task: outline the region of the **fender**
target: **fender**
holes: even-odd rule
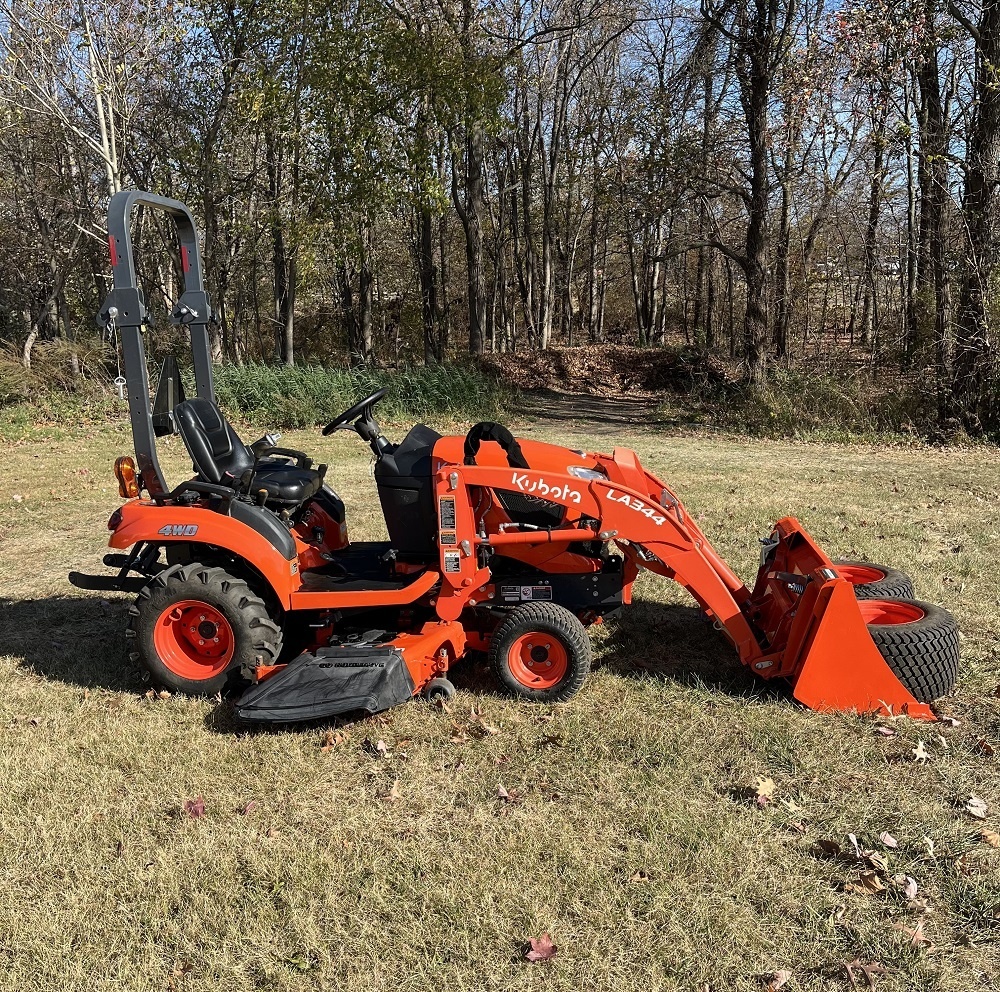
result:
[[[124,550],[141,541],[162,545],[179,542],[212,545],[226,549],[238,557],[252,562],[270,586],[284,609],[289,609],[291,594],[300,587],[298,559],[287,560],[272,544],[250,527],[230,516],[200,507],[159,506],[150,500],[136,499],[123,504],[118,512],[122,517],[110,536],[109,547]]]

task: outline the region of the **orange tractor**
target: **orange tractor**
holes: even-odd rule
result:
[[[184,205],[140,192],[122,192],[111,201],[109,223],[114,288],[100,315],[121,337],[136,451],[115,464],[124,504],[109,519],[110,547],[130,553],[105,558],[120,571],[107,579],[75,575],[83,588],[139,588],[125,631],[131,658],[157,683],[191,695],[240,690],[235,709],[242,719],[275,722],[322,718],[355,710],[377,712],[415,696],[447,697],[455,692],[447,673],[470,650],[487,652],[497,679],[508,692],[533,700],[564,701],[581,688],[592,662],[588,628],[631,602],[634,581],[646,569],[682,584],[756,675],[790,681],[795,698],[815,710],[893,713],[934,720],[929,702],[953,688],[958,666],[958,632],[952,616],[936,606],[916,601],[906,575],[877,565],[831,561],[793,517],[785,517],[762,542],[760,566],[751,589],[723,561],[669,486],[645,470],[631,450],[591,453],[514,437],[500,424],[477,423],[466,436],[443,436],[418,424],[396,445],[383,436],[374,415],[385,388],[363,399],[328,424],[322,433],[353,430],[373,451],[375,483],[389,537],[383,542],[349,542],[343,503],[307,454],[278,446],[273,434],[247,446],[215,405],[207,328],[210,317],[193,220]],[[129,228],[137,205],[166,211],[177,223],[186,288],[171,317],[190,329],[197,397],[185,400],[177,376],[163,374],[151,409],[142,334],[147,312],[137,282]],[[178,432],[193,462],[194,477],[170,489],[156,460],[155,435]]]

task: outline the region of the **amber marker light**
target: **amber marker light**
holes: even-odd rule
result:
[[[122,456],[115,461],[114,472],[119,484],[119,493],[122,498],[138,498],[140,490],[135,462],[131,456]]]

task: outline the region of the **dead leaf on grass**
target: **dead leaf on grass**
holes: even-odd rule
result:
[[[825,854],[833,856],[839,856],[842,852],[842,847],[836,840],[821,838],[816,841],[816,846]]]
[[[969,814],[978,819],[986,819],[988,811],[988,807],[985,801],[974,795],[970,795],[964,804],[964,808]]]
[[[893,727],[881,724],[874,728],[874,734],[887,738],[895,737],[897,732]]]
[[[1000,834],[985,827],[981,831],[981,836],[984,842],[993,847],[1000,848]]]
[[[628,880],[633,883],[644,883],[650,881],[650,877],[644,870],[636,870]]]
[[[898,842],[889,832],[884,832],[879,835],[880,842],[886,847],[892,849],[898,849]]]
[[[950,727],[957,727],[961,725],[961,721],[953,716],[947,715],[939,715],[939,721]]]
[[[244,806],[241,811],[241,815],[248,815],[256,808],[257,804],[256,800],[249,800]]]
[[[898,874],[893,876],[893,881],[897,886],[901,888],[907,899],[911,901],[915,899],[919,890],[917,881],[910,876],[903,874]]]
[[[857,879],[846,883],[844,887],[845,891],[861,894],[875,894],[885,890],[885,887],[879,878],[878,873],[874,871],[867,871],[861,873]]]
[[[921,738],[913,750],[914,760],[921,763],[925,763],[930,756],[925,747],[925,743]]]
[[[985,757],[994,757],[996,753],[996,748],[991,742],[984,738],[978,740],[973,749],[978,755]]]
[[[544,962],[553,959],[558,950],[548,933],[544,933],[539,937],[530,939],[524,953],[525,960],[532,963]]]
[[[902,923],[895,924],[895,928],[903,933],[910,938],[909,942],[911,946],[915,947],[930,946],[930,941],[926,936],[924,930],[924,923],[923,919],[919,919],[915,927],[911,930]]]
[[[775,992],[785,986],[792,976],[792,972],[788,970],[779,970],[763,977],[766,984],[766,992]]]
[[[204,816],[205,812],[205,804],[202,796],[199,795],[193,799],[184,800],[183,809],[184,813],[193,818],[200,818]]]
[[[328,729],[322,735],[320,739],[320,749],[325,752],[330,750],[342,743],[346,738],[344,734],[338,731]]]
[[[400,798],[399,783],[399,778],[395,779],[389,792],[382,796],[383,801],[389,803],[395,802]]]
[[[522,800],[518,793],[509,793],[501,783],[497,789],[497,799],[503,802],[513,805],[518,803]]]
[[[868,987],[873,989],[875,988],[874,975],[887,973],[885,967],[879,962],[863,962],[858,957],[850,962],[843,962],[852,987],[858,987],[857,978],[855,970],[860,971],[863,975]]]

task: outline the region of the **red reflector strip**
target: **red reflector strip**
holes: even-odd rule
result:
[[[188,251],[187,247],[182,245],[180,250],[181,254],[182,267],[184,274],[190,271],[190,265]]]
[[[114,268],[118,263],[118,259],[114,235],[109,235],[108,238],[111,264]]]

